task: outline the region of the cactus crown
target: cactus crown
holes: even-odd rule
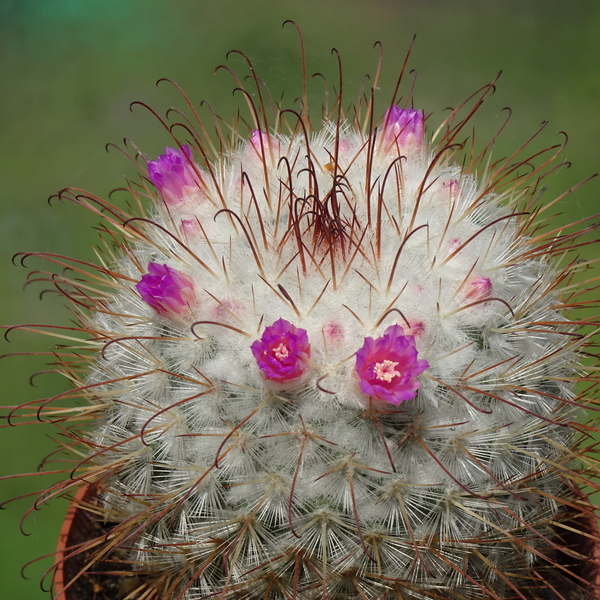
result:
[[[78,408],[57,408],[57,397],[15,409],[12,418],[35,411],[70,431],[75,463],[48,496],[93,483],[97,491],[96,512],[113,526],[111,534],[91,543],[100,559],[118,550],[133,573],[144,578],[135,598],[205,598],[454,598],[458,599],[546,597],[562,577],[583,586],[575,566],[582,557],[567,541],[568,534],[586,531],[593,508],[580,491],[595,468],[585,436],[596,428],[593,393],[596,378],[581,366],[589,355],[594,319],[577,320],[586,285],[573,278],[587,266],[571,256],[585,230],[544,231],[536,191],[562,147],[527,155],[524,148],[504,161],[489,161],[490,144],[477,155],[467,143],[466,125],[495,82],[483,87],[472,101],[451,112],[433,134],[426,132],[428,117],[394,95],[378,115],[371,95],[346,112],[339,94],[315,131],[304,94],[300,110],[286,109],[271,101],[249,62],[254,90],[244,92],[254,124],[226,129],[216,120],[218,145],[189,103],[192,117],[170,128],[174,141],[163,156],[145,162],[140,180],[128,186],[135,207],[151,201],[149,212],[126,212],[98,197],[67,188],[59,196],[102,214],[109,234],[105,263],[87,268],[74,260],[70,271],[52,277],[52,284],[71,301],[92,356],[82,368],[80,344],[60,356],[61,368],[77,388],[62,396],[82,399]],[[89,418],[93,426],[81,433],[80,420]],[[45,256],[61,266],[67,259]]]

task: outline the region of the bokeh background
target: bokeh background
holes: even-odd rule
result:
[[[546,119],[550,120],[539,145],[557,143],[559,130],[569,133],[569,144],[563,155],[573,166],[556,172],[548,182],[548,200],[600,169],[600,2],[593,0],[297,0],[0,0],[0,323],[67,323],[70,315],[53,295],[38,296],[42,288],[22,290],[27,270],[11,264],[11,256],[21,250],[59,253],[92,261],[97,218],[74,206],[45,200],[64,186],[77,186],[105,196],[134,171],[122,155],[104,150],[104,144],[128,137],[152,157],[161,152],[169,139],[146,110],[128,108],[132,101],[141,100],[162,111],[180,100],[169,86],[154,86],[161,76],[177,81],[197,105],[205,98],[227,118],[242,99],[232,95],[233,81],[224,71],[214,74],[217,64],[241,67],[239,56],[226,61],[226,52],[235,48],[245,51],[276,97],[284,90],[290,103],[300,92],[300,50],[294,29],[281,27],[284,20],[293,18],[303,30],[310,73],[321,70],[334,82],[337,68],[330,48],[337,47],[343,58],[346,100],[356,97],[364,74],[376,72],[377,54],[372,45],[379,40],[384,44],[384,68],[379,88],[385,105],[413,34],[418,35],[410,66],[418,72],[414,104],[439,117],[445,107],[456,105],[503,70],[497,91],[477,122],[480,141],[500,126],[505,105],[513,108],[513,119],[497,145],[497,157],[513,151]],[[0,514],[0,596],[14,600],[46,598],[38,583],[51,558],[26,568],[24,580],[19,570],[28,561],[53,551],[66,504],[60,499],[29,516],[24,525],[28,538],[19,533],[19,523],[32,498],[9,503]],[[57,394],[68,386],[56,376],[41,375],[29,383],[30,374],[44,369],[44,358],[10,357],[0,360],[0,403],[10,405]],[[0,476],[35,471],[43,457],[55,447],[50,429],[35,427],[0,429]],[[599,211],[600,186],[596,179],[579,190],[559,206],[557,222],[579,219]],[[0,339],[0,353],[48,351],[54,340],[16,331],[7,343]],[[44,487],[42,477],[0,480],[0,502]],[[31,269],[44,267],[40,259],[29,260]],[[590,259],[597,250],[588,246],[581,252]]]

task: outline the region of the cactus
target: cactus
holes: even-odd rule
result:
[[[251,116],[229,128],[216,119],[216,140],[185,97],[192,115],[169,129],[174,141],[158,159],[144,158],[140,180],[129,184],[130,211],[79,190],[64,189],[59,195],[100,214],[105,222],[105,243],[97,266],[42,254],[65,270],[51,276],[53,286],[68,299],[87,340],[61,352],[59,368],[76,386],[69,393],[15,409],[11,419],[34,412],[68,432],[73,462],[64,481],[47,490],[42,499],[92,484],[97,491],[94,511],[112,530],[85,546],[97,560],[118,554],[124,568],[142,582],[130,597],[163,599],[240,598],[288,599],[563,598],[565,591],[590,588],[578,569],[584,557],[569,536],[587,537],[594,508],[582,491],[597,470],[591,436],[597,426],[593,337],[598,320],[575,309],[597,307],[585,294],[587,264],[574,255],[593,225],[577,223],[564,230],[544,229],[546,213],[537,193],[563,146],[527,152],[527,144],[505,160],[490,159],[493,142],[474,151],[467,132],[471,119],[496,82],[492,82],[433,129],[426,114],[395,94],[377,111],[374,92],[346,111],[340,94],[317,128],[305,93],[296,111],[273,102],[249,63],[254,89],[243,91]],[[58,406],[68,398],[80,399],[76,406]]]

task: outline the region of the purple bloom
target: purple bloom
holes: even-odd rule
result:
[[[136,287],[143,300],[159,313],[165,315],[174,313],[183,314],[194,297],[194,287],[192,281],[185,275],[177,270],[170,267],[165,264],[161,265],[150,261],[148,268],[148,273],[142,276]]]
[[[397,405],[416,396],[416,390],[422,386],[416,377],[431,365],[425,360],[419,360],[413,335],[404,335],[403,328],[395,324],[386,329],[383,336],[375,339],[366,336],[363,346],[356,353],[356,371],[360,380],[359,385],[363,392],[380,400]]]
[[[383,133],[386,151],[396,146],[400,150],[406,150],[412,148],[420,150],[423,144],[424,134],[424,113],[422,110],[406,109],[402,109],[394,105],[385,112],[383,123]]]
[[[199,190],[199,167],[194,163],[191,150],[188,145],[183,145],[181,149],[166,148],[165,154],[161,155],[154,161],[148,162],[148,175],[150,180],[158,190],[167,204],[172,205],[177,205],[182,203],[187,195]]]
[[[282,383],[298,378],[303,374],[307,367],[310,354],[310,346],[306,330],[296,327],[286,320],[281,318],[270,326],[266,328],[261,338],[253,343],[250,347],[260,369],[266,379]]]

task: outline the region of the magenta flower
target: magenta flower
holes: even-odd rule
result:
[[[307,368],[310,355],[310,346],[306,330],[296,327],[285,319],[280,318],[270,326],[266,327],[262,337],[250,346],[252,352],[265,378],[276,382],[283,383],[299,378]]]
[[[395,146],[400,150],[404,150],[412,148],[420,150],[423,144],[424,134],[424,113],[422,110],[406,109],[402,109],[394,105],[384,114],[383,129],[383,133],[386,151]]]
[[[360,387],[363,392],[378,399],[397,405],[416,396],[416,390],[422,386],[416,377],[431,365],[425,360],[419,360],[413,335],[404,335],[403,328],[395,324],[386,329],[383,336],[375,339],[366,337],[362,348],[356,352],[356,371],[360,380]]]
[[[150,180],[158,190],[167,204],[172,205],[180,205],[189,194],[198,191],[200,182],[198,174],[199,168],[193,161],[192,152],[188,145],[183,145],[181,149],[166,148],[165,154],[161,155],[154,161],[148,162],[148,175]]]
[[[192,281],[184,274],[166,265],[150,262],[148,266],[148,273],[142,276],[136,287],[142,299],[159,313],[165,315],[174,313],[183,314],[194,297],[194,287]]]

